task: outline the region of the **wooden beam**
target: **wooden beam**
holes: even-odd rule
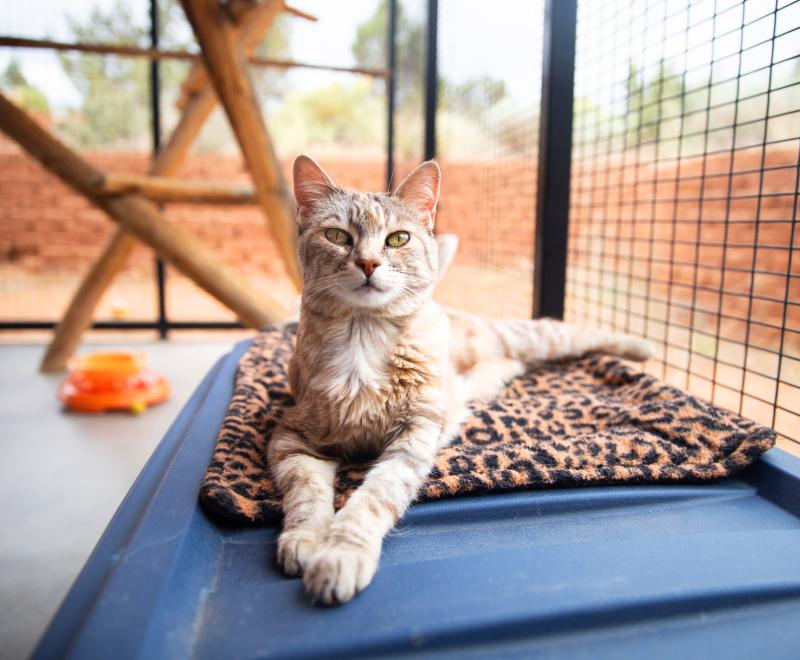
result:
[[[50,372],[63,370],[79,345],[82,334],[91,324],[93,313],[109,285],[124,267],[129,256],[138,242],[135,237],[120,227],[80,284],[55,332],[40,366],[42,371]],[[158,153],[150,168],[150,172],[161,176],[175,173],[189,152],[192,144],[216,104],[216,96],[210,87],[194,97],[185,109],[177,126],[164,147]]]
[[[234,20],[238,22],[243,14],[264,1],[262,0],[227,0],[226,8],[232,16]],[[313,22],[317,22],[318,18],[311,14],[286,4],[284,0],[282,0],[282,11],[299,18]]]
[[[116,44],[100,43],[65,42],[47,39],[38,39],[18,37],[7,35],[0,35],[0,46],[16,48],[79,52],[104,55],[114,55],[161,60],[169,59],[176,60],[196,60],[198,55],[187,51],[146,48]]]
[[[102,296],[118,274],[124,267],[137,240],[123,229],[118,229],[104,250],[99,259],[95,261],[74,295],[65,313],[56,329],[40,365],[40,370],[47,373],[61,371],[66,368],[69,358],[75,353],[83,333],[91,324],[95,310]]]
[[[167,177],[115,174],[106,175],[100,193],[107,195],[115,195],[137,193],[154,202],[169,203],[212,204],[229,204],[236,205],[257,203],[252,186],[245,184],[236,184],[198,180],[190,180]]]
[[[133,236],[120,227],[91,269],[84,278],[55,332],[41,364],[42,371],[62,371],[79,345],[82,334],[90,325],[94,311],[111,282],[123,268],[137,241]],[[154,175],[167,176],[175,173],[186,158],[195,140],[217,103],[216,94],[208,81],[203,87],[197,90],[186,103],[178,124],[163,147],[159,150],[150,168],[150,173]],[[269,22],[261,26],[264,31],[268,30]]]
[[[234,19],[238,28],[237,39],[241,46],[245,55],[251,55],[258,44],[262,42],[269,26],[273,24],[284,5],[282,0],[268,0],[258,3],[243,0],[236,4],[227,6],[235,13]],[[193,94],[211,85],[202,58],[198,57],[182,84],[177,103],[178,109],[183,108]]]
[[[142,58],[154,60],[198,61],[198,54],[187,51],[144,48],[140,47],[99,43],[75,43],[0,35],[0,46],[4,47],[74,52]],[[269,68],[300,68],[357,74],[384,79],[390,74],[387,70],[364,67],[339,66],[326,64],[301,62],[290,60],[252,56],[248,56],[246,61],[253,66]]]
[[[216,90],[218,98],[225,109],[249,169],[257,196],[271,226],[288,274],[299,289],[301,280],[296,251],[296,225],[294,217],[294,199],[289,191],[271,141],[267,132],[253,88],[245,70],[242,54],[237,46],[235,29],[220,2],[206,0],[181,0],[202,51],[206,67]]]
[[[317,17],[309,13],[303,11],[297,8],[284,4],[284,11],[299,18],[314,22],[318,21]]]
[[[0,128],[21,146],[46,169],[89,200],[137,238],[154,249],[180,271],[233,311],[248,325],[259,327],[286,317],[286,311],[282,305],[255,292],[247,282],[214,256],[200,241],[178,226],[168,221],[152,203],[137,195],[132,194],[116,197],[97,195],[98,186],[102,186],[103,174],[59,141],[0,93]]]

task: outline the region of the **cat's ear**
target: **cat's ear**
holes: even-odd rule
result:
[[[324,170],[311,158],[302,154],[295,159],[293,167],[293,187],[299,215],[312,208],[315,204],[324,199],[339,189]]]
[[[441,174],[438,164],[433,161],[426,161],[420,165],[403,180],[395,192],[395,196],[405,203],[421,212],[427,216],[428,226],[432,230],[439,194]]]

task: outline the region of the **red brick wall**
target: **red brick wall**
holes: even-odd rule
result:
[[[0,138],[0,261],[27,270],[71,271],[84,269],[110,237],[114,227],[105,215],[50,175],[13,145]],[[463,258],[487,253],[489,249],[530,259],[532,248],[534,199],[532,183],[535,173],[534,164],[522,162],[484,167],[479,171],[470,163],[444,164],[444,188],[439,210],[439,230],[459,234]],[[224,259],[248,272],[279,273],[280,269],[263,217],[257,207],[170,205],[167,216],[189,229]],[[340,185],[361,190],[385,189],[383,161],[328,160],[322,163]],[[188,178],[245,182],[249,179],[238,156],[194,155],[179,174]],[[120,173],[144,173],[147,165],[147,155],[120,153],[87,153],[86,157],[104,171]],[[150,268],[147,252],[140,250],[131,261],[131,268]],[[410,169],[410,164],[401,162],[397,170],[403,174]],[[286,177],[290,180],[290,162],[284,164]]]
[[[576,163],[574,176],[571,245],[574,250],[573,264],[587,266],[611,242],[622,240],[619,258],[634,275],[686,285],[683,296],[693,283],[719,289],[725,225],[711,220],[724,220],[727,209],[729,154],[706,159],[704,199],[700,209],[700,181],[686,178],[701,172],[701,159],[681,163],[678,202],[666,201],[675,198],[674,171],[662,166],[657,172],[641,165],[636,176],[614,163]],[[461,293],[501,300],[494,309],[488,302],[470,301],[473,307],[492,312],[522,314],[529,310],[535,205],[535,164],[528,161],[505,161],[501,163],[465,163],[443,161],[444,180],[438,220],[439,230],[456,233],[462,242],[456,267],[471,279],[470,286],[486,285],[483,290],[462,288]],[[6,271],[71,273],[84,271],[105,244],[114,228],[105,216],[44,171],[9,141],[0,137],[0,265]],[[258,208],[175,205],[166,210],[168,216],[189,229],[232,266],[252,275],[282,278],[282,267]],[[760,176],[757,171],[733,176],[730,218],[749,221],[732,227],[724,257],[727,267],[751,269]],[[761,219],[791,219],[796,170],[791,168],[764,173]],[[371,190],[384,189],[384,162],[340,160],[322,163],[342,186]],[[246,182],[248,177],[238,156],[194,155],[180,173],[184,177]],[[763,223],[758,238],[759,243],[783,248],[756,252],[756,268],[781,273],[787,272],[791,224]],[[144,172],[148,163],[146,154],[90,153],[86,157],[107,172]],[[756,295],[767,295],[784,289],[786,277],[758,275],[753,284]],[[737,154],[734,171],[759,170],[761,155],[760,149]],[[751,274],[729,271],[725,279],[725,291],[749,291]],[[766,166],[796,163],[796,151],[769,151]],[[151,254],[139,248],[128,269],[152,272]],[[756,300],[754,313],[778,319],[783,312],[779,304]],[[717,308],[718,293],[700,292],[699,304]],[[690,265],[648,264],[649,255]],[[598,203],[597,186],[618,184]],[[693,221],[675,226],[678,242],[672,247],[673,219]],[[798,279],[792,281],[791,298],[800,299]],[[409,170],[411,163],[400,163],[398,177]],[[793,271],[800,274],[800,258],[793,259]],[[703,243],[698,250],[698,267],[694,266],[697,239]],[[491,273],[501,272],[501,280],[489,282]],[[724,304],[748,304],[733,297]],[[792,307],[789,320],[800,324]],[[699,234],[695,221],[702,214]]]
[[[673,300],[672,319],[687,325],[693,322],[716,332],[717,315],[721,309],[727,317],[720,320],[720,333],[724,338],[743,343],[748,336],[766,348],[778,351],[782,337],[779,330],[745,323],[748,317],[780,326],[783,321],[783,297],[788,281],[790,302],[800,303],[800,279],[786,277],[792,250],[792,222],[796,195],[797,151],[774,149],[763,154],[763,176],[761,147],[731,154],[684,160],[680,166],[636,167],[604,162],[579,163],[574,170],[570,235],[570,248],[575,252],[571,263],[582,271],[581,285],[602,288],[603,269],[625,274],[622,282],[631,281],[647,287],[647,295],[658,301]],[[800,306],[791,303],[787,309],[786,327],[800,330]],[[800,275],[800,253],[795,255],[790,269],[794,275]],[[794,252],[800,251],[800,236],[794,236]],[[760,219],[756,235],[756,217]],[[681,177],[676,189],[675,178]]]

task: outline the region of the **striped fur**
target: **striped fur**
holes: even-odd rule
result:
[[[278,543],[278,560],[287,575],[301,574],[311,599],[326,604],[346,602],[368,585],[376,571],[383,539],[415,497],[432,466],[436,452],[450,440],[464,418],[468,399],[490,398],[531,362],[579,356],[593,349],[640,360],[649,356],[649,346],[639,339],[586,330],[551,321],[493,321],[441,308],[431,298],[439,272],[437,244],[432,231],[441,176],[435,163],[423,163],[391,195],[343,191],[309,158],[301,156],[296,160],[294,182],[298,208],[299,250],[304,282],[296,348],[288,369],[295,406],[287,410],[268,447],[271,471],[284,497],[284,527]],[[373,460],[373,466],[364,481],[340,511],[333,512],[333,477],[337,461]],[[399,230],[407,233],[411,240],[399,247],[389,247],[386,236]],[[352,239],[344,245],[329,239],[329,230],[343,230]],[[371,274],[358,263],[377,264]]]

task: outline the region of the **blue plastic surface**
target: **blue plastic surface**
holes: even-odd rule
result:
[[[35,658],[228,658],[383,657],[414,652],[421,656],[593,658],[800,658],[800,459],[774,449],[738,478],[705,485],[641,486],[536,491],[439,501],[415,506],[385,543],[380,568],[371,586],[347,606],[325,609],[309,605],[299,580],[283,578],[274,565],[276,529],[224,529],[207,519],[195,498],[232,390],[236,363],[248,344],[240,344],[212,370],[194,394],[126,497],[37,649]]]

